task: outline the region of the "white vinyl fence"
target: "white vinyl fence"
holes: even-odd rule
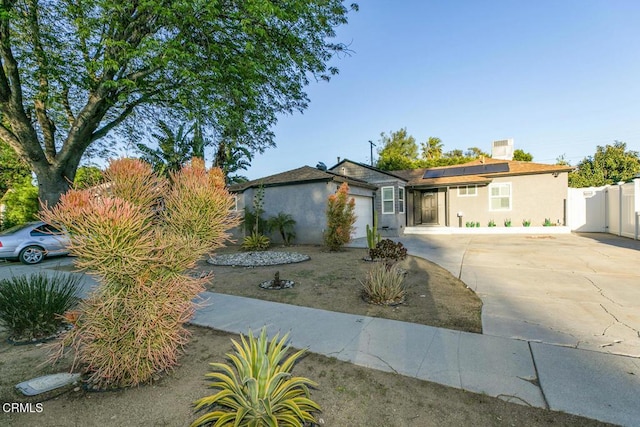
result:
[[[640,236],[640,179],[635,179],[631,182],[617,185],[610,185],[602,187],[576,188],[570,188],[568,193],[567,210],[567,217],[568,225],[572,231],[587,232],[605,232],[638,240]]]

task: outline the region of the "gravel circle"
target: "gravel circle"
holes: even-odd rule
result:
[[[296,263],[305,261],[310,259],[310,256],[294,252],[272,251],[256,251],[254,252],[246,252],[230,254],[223,254],[217,255],[207,260],[208,264],[223,266],[241,266],[245,267],[254,266],[270,266],[275,265]]]

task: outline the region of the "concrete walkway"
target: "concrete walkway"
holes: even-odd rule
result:
[[[473,334],[390,320],[359,316],[213,293],[204,292],[206,304],[198,310],[191,323],[234,333],[244,333],[267,326],[270,334],[289,331],[292,345],[362,366],[400,374],[502,398],[507,401],[566,412],[625,426],[640,426],[640,359],[626,356],[498,336]],[[39,267],[26,267],[16,264],[0,265],[0,278],[13,274],[25,274],[36,269],[49,272],[58,263],[68,264],[69,260],[47,261]],[[454,252],[440,251],[438,263],[454,271],[462,265]],[[413,252],[420,245],[430,246],[428,241],[407,244]],[[92,287],[92,279],[86,278],[86,288]]]
[[[640,359],[591,351],[507,338],[461,332],[404,322],[346,314],[220,294],[206,293],[207,305],[198,311],[191,323],[234,333],[244,333],[267,326],[270,334],[290,331],[291,345],[366,367],[400,374],[504,399],[511,402],[562,411],[625,426],[640,426]]]

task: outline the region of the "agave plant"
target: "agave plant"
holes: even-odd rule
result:
[[[250,235],[245,237],[241,246],[242,249],[248,251],[264,251],[268,249],[270,245],[270,241],[269,238],[259,233],[254,232]]]
[[[227,353],[233,367],[222,363],[210,363],[216,371],[205,375],[215,380],[210,386],[219,389],[216,394],[202,398],[195,402],[197,411],[205,407],[213,409],[200,417],[191,424],[192,427],[211,424],[215,427],[228,426],[250,427],[275,426],[302,426],[307,422],[316,422],[311,412],[320,410],[320,406],[311,400],[308,386],[316,386],[315,382],[303,377],[293,377],[290,372],[295,362],[304,354],[305,350],[301,350],[284,359],[289,349],[285,344],[288,338],[286,333],[280,340],[278,333],[268,344],[266,328],[263,328],[258,338],[254,337],[250,330],[247,338],[241,334],[241,344],[232,339],[236,354]]]
[[[372,304],[388,305],[398,304],[404,302],[406,292],[403,284],[405,272],[393,264],[391,265],[379,262],[374,264],[369,271],[365,280],[361,282],[364,291],[365,299]]]

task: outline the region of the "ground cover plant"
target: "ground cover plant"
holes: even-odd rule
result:
[[[203,255],[221,246],[227,236],[226,230],[237,224],[237,219],[229,214],[233,201],[225,186],[224,177],[218,169],[206,170],[202,160],[196,159],[166,179],[155,174],[147,163],[133,159],[120,159],[111,162],[105,174],[107,185],[91,190],[72,190],[62,196],[59,204],[44,211],[43,220],[60,225],[70,233],[70,252],[76,256],[76,266],[96,276],[101,284],[79,307],[74,326],[60,341],[54,359],[59,359],[67,348],[73,349],[76,362],[87,375],[87,382],[96,389],[132,386],[150,381],[154,375],[174,367],[189,335],[184,325],[194,313],[194,298],[203,290],[206,279],[185,274]]]

